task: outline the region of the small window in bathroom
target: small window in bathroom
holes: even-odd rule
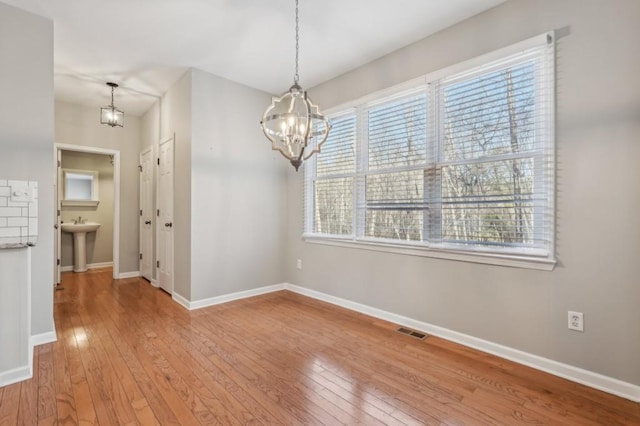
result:
[[[64,180],[64,194],[62,202],[63,206],[97,206],[99,202],[98,193],[98,171],[83,170],[63,169]]]

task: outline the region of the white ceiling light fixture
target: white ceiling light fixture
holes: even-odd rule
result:
[[[272,143],[272,149],[280,152],[284,157],[288,159],[297,171],[304,160],[310,158],[314,152],[320,152],[321,145],[326,141],[331,127],[328,121],[308,97],[307,92],[303,90],[299,84],[299,15],[298,0],[295,0],[295,52],[295,66],[294,83],[289,90],[280,97],[273,97],[271,104],[264,113],[261,123],[262,129],[265,135]]]
[[[118,86],[118,84],[111,82],[107,82],[106,84],[111,87],[111,104],[106,107],[101,108],[101,123],[113,127],[123,127],[124,123],[124,112],[117,109],[114,105],[114,91]]]

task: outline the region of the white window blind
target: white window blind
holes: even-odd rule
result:
[[[544,254],[551,245],[553,217],[551,197],[552,193],[553,166],[550,98],[553,84],[547,64],[546,45],[542,45],[469,72],[447,78],[435,83],[439,105],[441,132],[438,138],[439,148],[438,164],[435,176],[439,184],[440,215],[433,218],[441,234],[432,236],[442,242],[478,246],[495,246],[540,249]]]
[[[359,185],[364,188],[364,203],[360,203],[359,207],[364,213],[365,226],[364,237],[389,239],[401,241],[424,241],[424,214],[426,210],[424,180],[424,170],[427,166],[427,97],[424,89],[418,93],[366,108],[367,136],[365,140],[368,145],[366,152],[366,171]]]
[[[552,36],[547,36],[507,54],[437,79],[427,79],[412,89],[359,103],[331,118],[333,129],[320,154],[308,164],[305,188],[307,213],[305,223],[305,236],[341,238],[345,241],[422,249],[552,258],[554,230],[554,53]]]
[[[353,198],[354,180],[356,168],[355,146],[356,142],[356,116],[354,111],[331,119],[332,129],[322,148],[322,152],[316,156],[313,184],[313,232],[318,234],[335,235],[349,235],[353,233]]]

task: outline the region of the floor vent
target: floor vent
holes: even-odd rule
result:
[[[399,327],[396,331],[403,334],[422,340],[426,338],[427,336],[426,334],[413,330],[403,327]]]

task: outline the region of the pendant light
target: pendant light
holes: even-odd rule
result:
[[[101,108],[101,123],[113,127],[123,127],[124,121],[124,112],[117,109],[114,105],[114,91],[118,86],[118,84],[111,82],[107,82],[106,84],[111,87],[111,104],[106,107]]]
[[[326,118],[320,112],[318,106],[314,105],[299,84],[299,19],[298,0],[295,0],[295,66],[294,83],[288,91],[279,97],[273,97],[271,104],[264,113],[261,123],[262,129],[266,137],[271,141],[273,150],[277,150],[290,161],[297,171],[302,163],[316,152],[320,152],[321,146],[327,139],[331,126]]]

